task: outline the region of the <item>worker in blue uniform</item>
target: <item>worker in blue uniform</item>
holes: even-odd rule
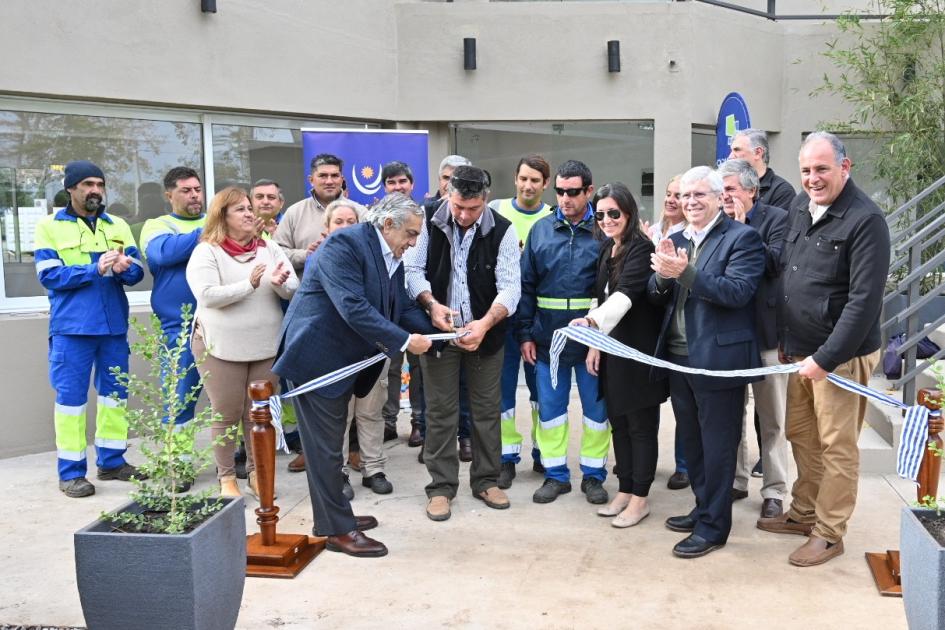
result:
[[[105,178],[100,168],[91,162],[80,160],[66,164],[63,184],[71,199],[64,209],[43,219],[37,224],[35,242],[35,266],[39,281],[47,289],[50,305],[49,344],[49,377],[56,394],[54,415],[60,491],[73,498],[93,495],[96,489],[86,478],[86,407],[89,382],[94,367],[94,384],[98,395],[95,440],[98,479],[127,481],[142,474],[125,460],[128,428],[126,416],[127,393],[110,369],[115,367],[124,372],[128,371],[129,349],[127,338],[129,306],[123,287],[142,281],[143,269],[131,231],[126,221],[105,213]]]

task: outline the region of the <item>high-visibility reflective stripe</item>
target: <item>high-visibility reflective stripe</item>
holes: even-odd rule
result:
[[[98,395],[97,402],[99,406],[110,408],[117,408],[124,407],[128,401],[121,399],[116,399],[109,396]]]
[[[606,465],[607,459],[606,457],[600,458],[593,458],[581,456],[580,461],[581,465],[594,468],[602,468]]]
[[[566,456],[558,457],[546,457],[543,452],[541,458],[541,463],[547,468],[566,465],[567,458]]]
[[[516,444],[510,444],[502,446],[502,455],[515,454],[519,454],[521,451],[521,443]]]
[[[58,449],[57,452],[57,458],[72,461],[83,461],[86,459],[86,455],[85,451],[73,451]]]
[[[515,412],[514,408],[510,408],[501,412],[500,416],[500,420],[504,421],[509,420],[514,420]]]
[[[46,259],[48,260],[39,261],[35,263],[36,272],[38,273],[46,269],[64,265],[63,261],[59,259]]]
[[[556,428],[567,424],[567,415],[566,413],[557,417],[547,420],[540,420],[540,426],[542,430],[548,430]]]
[[[531,408],[533,411],[537,411],[539,408],[538,402],[536,401],[530,401]]]
[[[69,416],[84,416],[86,412],[86,404],[76,406],[72,406],[56,403],[54,406],[54,413]]]
[[[536,299],[538,307],[548,310],[581,310],[590,309],[593,302],[593,298],[555,298],[539,296]]]
[[[127,448],[127,441],[123,440],[96,438],[94,443],[96,447],[123,450]]]
[[[586,417],[583,417],[583,422],[586,427],[592,430],[599,431],[604,431],[608,430],[609,424],[606,419],[602,422],[596,422]]]
[[[143,267],[143,266],[142,262],[138,259],[133,257],[130,257],[132,262],[135,264],[139,265],[137,266]]]
[[[173,433],[179,433],[184,431],[189,425],[191,421],[188,421],[176,424],[175,424],[172,430]]]

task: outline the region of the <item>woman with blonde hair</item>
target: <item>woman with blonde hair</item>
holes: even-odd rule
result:
[[[211,434],[214,438],[224,435],[229,428],[242,422],[244,435],[250,435],[248,384],[255,380],[269,380],[277,392],[279,379],[270,371],[276,354],[283,315],[279,299],[290,299],[300,283],[287,257],[274,241],[260,239],[257,221],[245,190],[237,187],[228,187],[216,194],[211,201],[201,241],[194,250],[186,270],[186,278],[197,302],[192,337],[192,346],[195,357],[206,356],[198,370],[206,380],[205,386],[212,409],[222,417],[212,425]],[[223,443],[214,446],[214,455],[222,496],[241,496],[234,469],[234,437],[230,436]],[[247,451],[248,493],[259,496],[250,442],[246,440]]]
[[[681,175],[674,175],[667,185],[663,203],[663,210],[659,222],[651,226],[644,224],[644,230],[655,245],[661,240],[685,228],[686,222],[680,198],[679,181]]]

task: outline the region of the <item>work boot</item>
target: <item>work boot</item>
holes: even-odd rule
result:
[[[471,438],[459,438],[459,460],[462,462],[471,462],[473,458]]]
[[[226,498],[232,498],[241,497],[242,495],[236,480],[238,478],[234,475],[223,476],[219,481],[220,485],[220,496]]]
[[[353,500],[354,496],[354,492],[352,487],[350,483],[349,475],[344,475],[343,486],[342,490],[343,494],[348,501]]]
[[[59,481],[59,488],[67,497],[74,498],[81,498],[93,495],[95,494],[95,487],[84,476],[72,479]]]
[[[503,490],[511,487],[514,479],[516,476],[515,462],[503,462],[501,465],[501,470],[498,479],[498,487]]]
[[[411,421],[411,432],[407,443],[408,447],[417,447],[422,446],[424,439],[420,429],[419,423],[415,421]]]
[[[533,462],[533,468],[532,466],[533,472],[543,474],[547,471],[539,459],[534,459]]]
[[[135,466],[125,463],[119,467],[108,469],[98,468],[97,478],[101,480],[110,480],[129,481],[133,478],[143,481],[147,479],[147,475],[140,471]]]
[[[395,440],[398,438],[398,432],[397,434],[396,424],[389,424],[385,423],[384,433],[383,440],[385,442]]]
[[[379,472],[370,476],[362,478],[362,485],[370,488],[377,494],[390,494],[393,489],[391,482],[386,477],[385,473]]]
[[[247,477],[246,465],[247,459],[247,452],[245,448],[245,444],[241,442],[239,447],[235,453],[234,457],[235,469],[235,476],[239,479],[246,479]]]
[[[592,504],[606,504],[609,498],[608,493],[602,486],[602,481],[596,478],[590,477],[585,477],[582,481],[581,486],[581,490],[586,496],[587,501]]]
[[[560,494],[569,493],[572,488],[570,482],[562,482],[550,478],[546,478],[543,484],[533,495],[533,501],[537,503],[549,503],[554,501]]]

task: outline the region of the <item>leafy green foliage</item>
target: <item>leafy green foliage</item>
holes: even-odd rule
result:
[[[221,509],[224,505],[212,489],[197,493],[180,494],[176,490],[191,483],[212,461],[213,445],[235,436],[236,426],[212,441],[208,447],[196,448],[196,436],[209,427],[218,416],[209,407],[197,411],[193,420],[181,426],[163,419],[178,417],[189,403],[196,401],[203,383],[203,378],[181,400],[177,394],[178,385],[193,364],[182,364],[181,357],[187,344],[192,316],[190,304],[182,308],[181,334],[171,341],[164,335],[156,315],[151,315],[149,328],[132,317],[130,323],[139,340],[131,345],[132,352],[144,360],[149,368],[145,376],[122,372],[116,368],[111,369],[120,383],[127,387],[129,398],[137,403],[127,411],[129,429],[138,435],[145,462],[140,468],[148,476],[146,480],[131,479],[135,488],[129,496],[142,508],[142,512],[103,513],[102,517],[119,529],[136,532],[178,534],[192,529]],[[197,363],[202,362],[205,357],[196,357]]]
[[[871,13],[889,16],[881,20],[863,20],[851,14],[838,19],[839,36],[827,44],[825,55],[838,70],[835,76],[824,74],[822,86],[815,91],[836,94],[853,107],[851,115],[845,120],[827,123],[828,127],[842,133],[863,134],[877,139],[880,149],[865,158],[886,188],[886,210],[890,212],[910,200],[945,174],[945,0],[872,0]],[[945,189],[940,188],[911,212],[902,216],[898,229],[905,229],[929,213],[940,213],[945,197]],[[943,276],[940,266],[923,283],[924,292],[938,286]],[[942,249],[941,241],[932,243],[921,255],[925,263]]]

